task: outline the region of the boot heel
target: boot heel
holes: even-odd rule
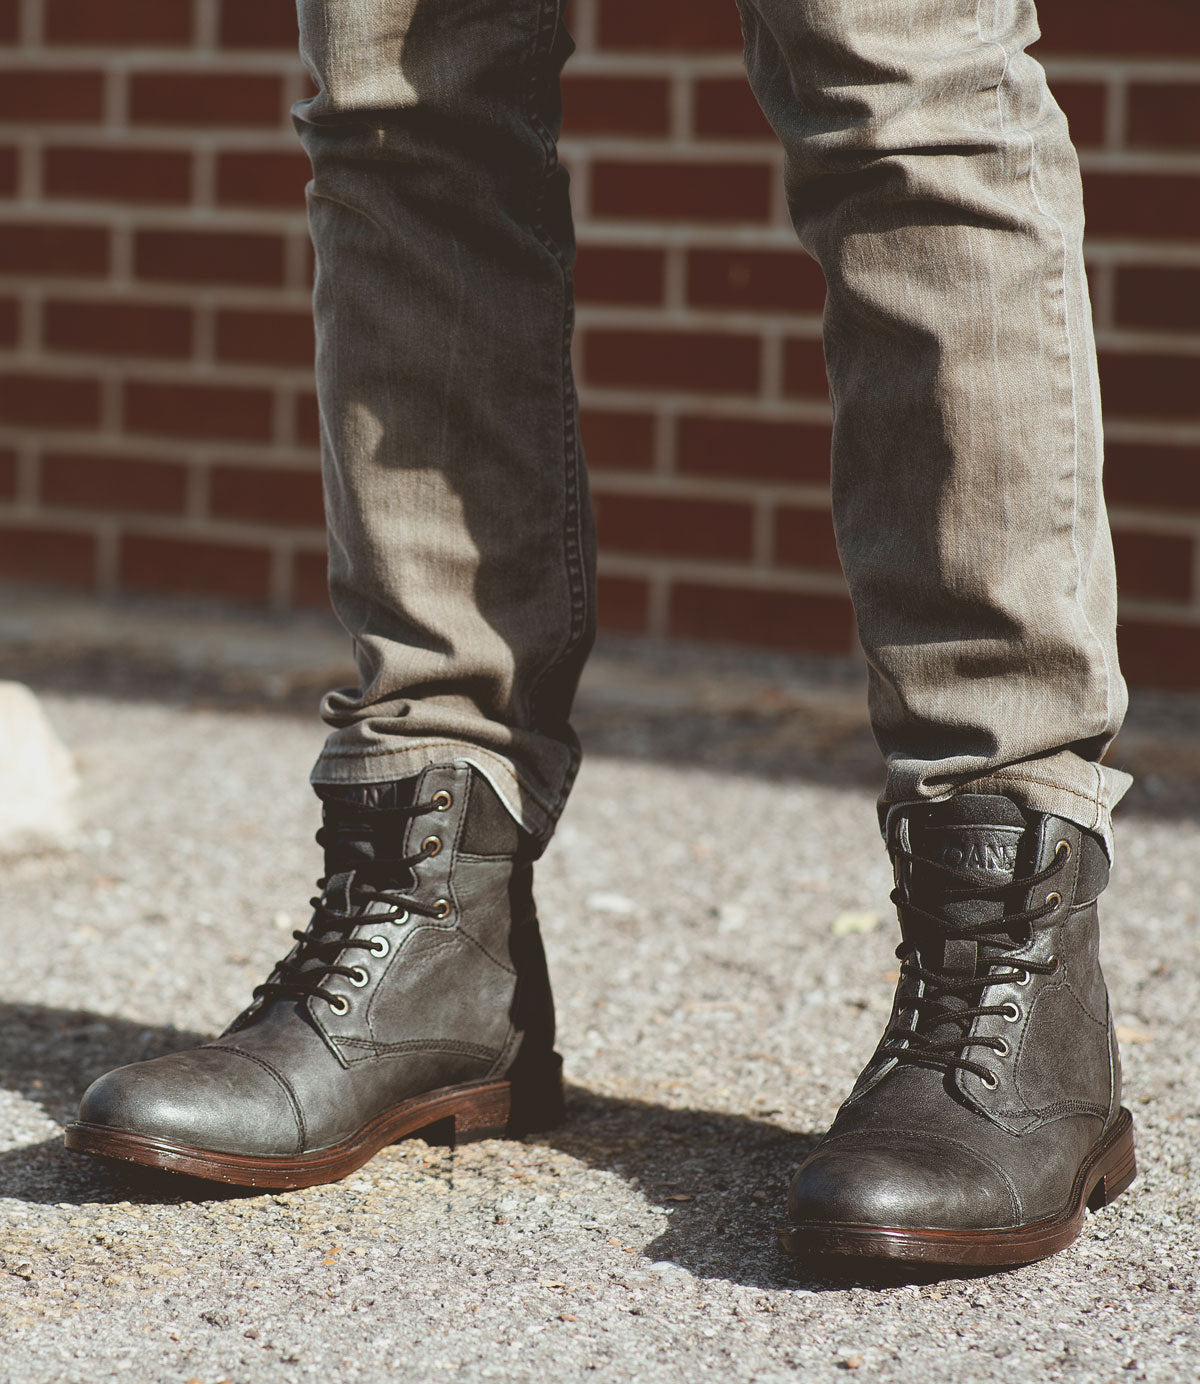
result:
[[[511,1089],[506,1083],[479,1095],[466,1107],[455,1112],[453,1118],[455,1143],[464,1143],[484,1139],[502,1137],[509,1131],[511,1104]]]
[[[1136,1176],[1136,1159],[1131,1116],[1127,1110],[1122,1109],[1114,1135],[1113,1141],[1103,1158],[1101,1175],[1088,1196],[1087,1205],[1090,1210],[1096,1211],[1109,1204],[1132,1184]]]

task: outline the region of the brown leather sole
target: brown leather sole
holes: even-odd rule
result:
[[[1066,1211],[1055,1217],[1018,1227],[975,1230],[916,1229],[848,1224],[797,1223],[780,1228],[777,1236],[784,1251],[795,1256],[849,1256],[936,1265],[999,1266],[1029,1263],[1065,1249],[1079,1237],[1087,1209],[1097,1210],[1111,1202],[1133,1182],[1136,1172],[1132,1117],[1123,1107],[1112,1129],[1092,1151],[1078,1173]]]
[[[361,1167],[383,1147],[416,1133],[431,1143],[450,1144],[484,1138],[511,1136],[553,1127],[562,1120],[562,1091],[560,1078],[553,1089],[544,1088],[536,1101],[520,1095],[514,1103],[512,1083],[506,1080],[444,1088],[409,1100],[382,1113],[343,1143],[317,1152],[286,1158],[248,1156],[189,1147],[144,1135],[76,1121],[65,1128],[65,1145],[70,1150],[226,1184],[271,1189],[296,1189],[339,1180]]]

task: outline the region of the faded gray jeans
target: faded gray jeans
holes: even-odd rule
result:
[[[1098,763],[1126,709],[1115,649],[1115,580],[1101,485],[1099,397],[1082,246],[1081,188],[1066,124],[1028,47],[1038,33],[1032,0],[743,0],[749,80],[785,149],[788,200],[798,234],[828,279],[824,338],[834,412],[833,503],[838,541],[868,662],[871,721],[888,766],[882,808],[965,791],[1005,793],[1030,809],[1058,814],[1111,839],[1110,810],[1129,780]],[[354,640],[361,687],[330,693],[322,708],[331,732],[313,773],[315,782],[384,781],[451,757],[476,763],[536,839],[548,838],[579,764],[569,708],[594,632],[594,546],[570,361],[573,240],[566,173],[556,161],[560,69],[572,49],[556,0],[299,0],[302,54],[320,90],[294,112],[313,169],[308,208],[317,257],[318,375],[334,608]]]

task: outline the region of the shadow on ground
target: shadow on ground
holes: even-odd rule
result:
[[[684,705],[668,696],[659,705],[652,694],[643,704],[635,690],[615,698],[589,695],[586,686],[573,720],[587,755],[629,758],[759,777],[771,783],[796,779],[834,786],[880,789],[883,765],[862,708],[862,671],[850,662],[797,657],[794,661],[814,695],[798,697],[764,679],[756,697],[714,708]],[[206,666],[187,667],[122,648],[54,649],[9,644],[0,648],[0,677],[22,681],[41,693],[99,696],[202,710],[296,717],[315,724],[318,705],[330,678],[304,672],[265,676],[262,671]],[[1134,690],[1129,721],[1106,761],[1133,774],[1135,784],[1121,804],[1121,814],[1174,819],[1200,816],[1200,703],[1194,696]],[[671,665],[670,650],[630,651],[633,641],[616,641],[618,656],[660,672]],[[691,648],[682,656],[693,684],[703,686],[702,654]],[[711,655],[724,667],[730,659],[727,650]]]
[[[669,1213],[670,1226],[640,1251],[647,1261],[672,1263],[696,1276],[764,1288],[840,1289],[854,1284],[885,1287],[904,1282],[931,1282],[948,1275],[929,1270],[886,1270],[870,1275],[832,1263],[792,1263],[775,1248],[774,1229],[782,1209],[786,1178],[816,1142],[816,1134],[791,1132],[764,1120],[711,1111],[669,1108],[655,1103],[600,1095],[580,1087],[569,1088],[568,1121],[559,1129],[524,1141],[562,1151],[588,1167],[616,1173]],[[204,1041],[201,1035],[172,1028],[153,1028],[89,1011],[0,1004],[0,1086],[20,1094],[61,1125],[72,1119],[79,1095],[90,1081],[115,1066],[154,1057]],[[68,1154],[57,1137],[0,1153],[0,1198],[50,1205],[96,1203],[193,1204],[265,1195],[253,1189],[238,1189]]]

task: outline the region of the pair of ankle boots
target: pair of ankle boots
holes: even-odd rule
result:
[[[445,1141],[547,1130],[563,1118],[561,1062],[554,1049],[554,1009],[532,895],[529,845],[483,775],[465,763],[446,763],[399,782],[322,788],[325,872],[309,926],[225,1034],[200,1048],[117,1069],[91,1085],[65,1138],[71,1149],[237,1185],[294,1189],[344,1177],[385,1145],[410,1134]],[[879,1045],[830,1130],[794,1176],[782,1247],[797,1255],[851,1255],[945,1264],[1012,1264],[1044,1257],[1076,1239],[1087,1207],[1110,1200],[1134,1178],[1132,1122],[1120,1105],[1119,1058],[1098,958],[1097,897],[1108,880],[1102,844],[1069,821],[1023,811],[1004,797],[965,795],[893,814],[889,835],[902,937],[900,977],[890,1022]]]

